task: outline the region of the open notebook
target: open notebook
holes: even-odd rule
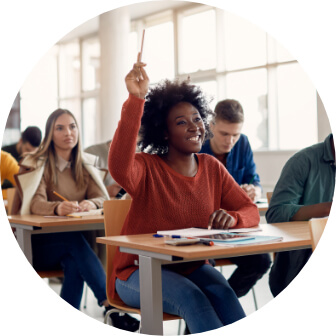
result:
[[[69,217],[74,216],[74,217],[78,216],[82,217],[83,216],[87,216],[102,215],[103,213],[103,209],[92,209],[94,210],[90,210],[85,212],[75,212],[68,215]]]

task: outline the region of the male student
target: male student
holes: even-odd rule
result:
[[[6,146],[5,146],[1,149],[9,153],[18,161],[22,158],[22,154],[26,152],[31,152],[37,148],[40,145],[42,136],[41,131],[38,127],[34,126],[29,126],[21,133],[21,137],[19,141],[16,143]]]
[[[322,142],[306,148],[293,155],[284,166],[279,179],[276,185],[266,215],[267,223],[297,221],[304,221],[314,218],[319,218],[329,216],[333,198],[335,185],[335,151],[333,135],[329,134],[327,138]],[[270,272],[269,283],[272,294],[275,296],[285,289],[302,269],[312,253],[312,249],[304,249],[277,253]]]
[[[247,137],[241,133],[244,121],[244,114],[242,106],[238,101],[231,99],[227,99],[217,103],[215,110],[215,117],[210,126],[213,134],[212,138],[204,143],[200,153],[206,153],[212,155],[222,162],[232,176],[254,202],[261,196],[260,176],[256,173],[256,166],[253,159],[253,153]],[[255,255],[231,258],[229,260],[238,266],[228,281],[238,297],[244,296],[267,271],[270,266],[270,258],[269,254]]]

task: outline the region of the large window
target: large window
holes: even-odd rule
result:
[[[192,82],[200,86],[212,100],[210,105],[213,109],[217,101],[228,98],[235,99],[241,102],[245,113],[243,132],[249,137],[253,150],[296,150],[317,142],[317,115],[316,90],[298,63],[286,50],[264,31],[244,19],[223,10],[199,4],[191,4],[186,7],[166,11],[132,21],[130,26],[128,59],[139,50],[143,27],[147,29],[143,59],[148,64],[147,69],[152,85],[165,78],[172,79],[176,77],[183,79],[190,77]],[[43,70],[47,75],[57,70],[57,85],[49,86],[45,96],[51,97],[45,110],[45,115],[49,115],[52,110],[50,106],[67,108],[74,113],[80,125],[84,147],[91,145],[97,141],[99,113],[100,67],[100,46],[98,34],[56,45],[51,57],[57,65]],[[29,116],[29,111],[35,107],[29,105],[29,92],[26,88],[22,93],[22,116]],[[40,80],[38,84],[43,92],[47,86]],[[23,124],[30,122],[29,117],[23,117]],[[303,119],[306,127],[298,127]],[[129,59],[130,67],[133,63],[133,59]]]
[[[66,43],[60,44],[58,60],[59,72],[59,91],[58,98],[60,107],[70,110],[75,116],[80,126],[83,149],[97,142],[97,125],[96,121],[99,116],[99,96],[100,80],[99,76],[100,70],[100,44],[97,36],[91,36],[80,40],[76,40]]]
[[[299,149],[317,142],[317,114],[316,91],[297,61],[286,50],[264,31],[247,21],[229,12],[203,5],[195,5],[178,11],[160,23],[148,24],[151,20],[147,18],[133,22],[133,27],[146,27],[147,51],[143,58],[149,64],[148,69],[153,84],[164,78],[185,78],[189,76],[194,83],[201,86],[208,96],[212,98],[211,106],[213,109],[217,101],[228,98],[239,100],[243,107],[245,115],[243,132],[249,137],[253,150],[278,150]],[[141,31],[133,29],[132,34],[138,34],[138,42],[141,37]],[[297,128],[301,120],[305,120],[305,127]],[[175,72],[172,73],[173,63],[175,59]]]

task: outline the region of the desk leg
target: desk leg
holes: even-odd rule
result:
[[[140,292],[141,318],[141,333],[152,335],[163,335],[163,319],[162,296],[162,285],[161,264],[161,260],[139,255]]]
[[[27,259],[30,263],[32,266],[33,259],[32,254],[31,235],[31,231],[17,227],[16,228],[16,233],[17,241],[20,247]]]

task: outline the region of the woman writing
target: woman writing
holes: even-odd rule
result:
[[[138,61],[125,79],[129,96],[123,107],[120,121],[109,152],[109,170],[114,179],[129,193],[133,200],[121,234],[153,233],[159,230],[170,230],[195,226],[221,228],[253,226],[259,224],[259,214],[256,207],[236,183],[220,162],[207,154],[195,154],[200,151],[202,143],[209,132],[207,118],[210,112],[206,101],[200,89],[186,82],[165,81],[150,90],[148,94],[149,79],[144,68],[145,64]],[[235,294],[221,273],[204,261],[184,264],[166,266],[162,268],[163,312],[181,316],[186,322],[191,333],[198,333],[228,325],[244,317],[244,312]],[[113,274],[110,280],[109,289],[113,295],[116,291],[124,302],[135,307],[140,306],[139,283],[139,270],[135,262],[136,256],[117,251]],[[144,152],[136,153],[136,140],[140,128],[140,138],[139,147]]]
[[[75,212],[93,209],[102,208],[104,201],[109,198],[108,194],[103,183],[102,172],[94,166],[96,157],[82,152],[77,122],[72,113],[64,109],[58,109],[51,114],[47,120],[44,139],[36,152],[26,155],[20,164],[21,174],[17,175],[18,188],[13,208],[22,214],[53,215],[63,216]],[[64,279],[61,292],[61,297],[75,308],[79,309],[82,296],[84,280],[96,296],[99,305],[110,308],[106,297],[106,276],[102,264],[80,231],[38,235],[32,235],[33,265],[37,271],[61,268],[64,270]],[[112,321],[118,324],[119,314],[112,314]],[[62,195],[66,200],[62,201],[57,194]]]

